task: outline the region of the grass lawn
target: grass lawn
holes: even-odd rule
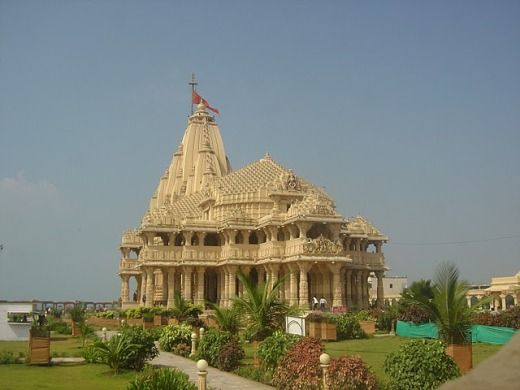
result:
[[[135,372],[131,371],[122,373],[117,376],[113,376],[112,371],[105,365],[88,364],[69,366],[53,366],[49,367],[41,366],[27,366],[23,364],[17,364],[13,365],[0,365],[0,389],[5,390],[46,389],[51,389],[55,390],[68,389],[81,390],[104,389],[109,390],[126,389],[129,382],[135,376]]]
[[[81,356],[82,344],[81,338],[68,335],[52,334],[51,339],[51,356],[58,356],[62,357],[65,356],[70,357]],[[17,356],[21,353],[25,357],[28,346],[28,341],[0,341],[0,351],[8,351],[12,352]]]

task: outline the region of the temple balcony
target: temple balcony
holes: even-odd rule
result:
[[[273,241],[269,242],[263,243],[259,245],[258,255],[258,259],[260,260],[268,258],[282,258],[285,254],[286,241]]]
[[[126,272],[124,273],[132,272],[139,273],[138,269],[136,268],[138,263],[137,260],[135,260],[121,259],[119,269],[120,272]]]
[[[345,251],[348,257],[352,259],[352,264],[363,265],[367,265],[384,266],[384,253],[375,253],[356,251]]]
[[[212,246],[184,246],[182,253],[182,260],[195,261],[199,261],[216,262],[220,259],[222,250],[220,247]]]
[[[183,246],[152,246],[144,248],[139,255],[139,259],[145,261],[180,261],[183,256]]]
[[[139,236],[137,231],[135,230],[129,230],[123,233],[121,244],[122,243],[123,246],[142,246],[143,244],[142,238]]]

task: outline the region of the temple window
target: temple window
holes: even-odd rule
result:
[[[244,241],[243,237],[242,232],[239,231],[236,236],[235,239],[235,243],[238,244],[243,244],[244,242]]]
[[[205,236],[204,241],[204,246],[219,246],[220,244],[220,240],[218,234],[214,233],[209,233]]]
[[[258,244],[259,242],[257,234],[254,231],[250,233],[249,240],[249,244]]]
[[[313,224],[309,231],[307,233],[307,237],[314,239],[320,237],[321,235],[330,240],[332,235],[326,224]]]
[[[184,239],[183,235],[179,233],[179,234],[176,235],[175,242],[175,246],[180,246],[184,245]]]

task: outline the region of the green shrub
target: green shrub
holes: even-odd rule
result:
[[[263,366],[268,370],[274,370],[281,359],[294,344],[299,340],[298,336],[293,335],[280,331],[275,331],[272,336],[268,337],[262,341],[259,345],[257,353],[262,362]]]
[[[375,320],[375,318],[370,311],[366,310],[361,310],[351,314],[359,321],[371,321]]]
[[[87,363],[101,363],[101,359],[96,348],[94,344],[90,344],[83,348],[81,352],[82,357],[84,358]]]
[[[13,354],[12,352],[6,351],[0,351],[0,364],[13,364],[20,363],[20,359]]]
[[[245,353],[243,349],[238,342],[236,338],[233,338],[224,345],[219,352],[218,357],[217,367],[222,370],[227,371],[231,371],[239,367],[241,360],[245,357]]]
[[[86,314],[84,305],[80,303],[76,303],[71,307],[66,310],[66,311],[69,315],[72,321],[77,322],[81,322],[85,320]]]
[[[396,306],[389,306],[380,311],[377,317],[376,324],[377,330],[389,332],[392,331],[392,327],[394,322],[397,318],[397,310]]]
[[[174,349],[177,345],[182,343],[184,344],[191,345],[191,337],[192,329],[189,325],[185,324],[180,324],[176,325],[169,325],[163,328],[162,334],[159,339],[159,343],[162,350],[169,352],[174,351]]]
[[[358,339],[367,338],[366,334],[361,328],[358,320],[355,314],[348,313],[340,315],[333,317],[336,324],[336,328],[338,340],[353,339]]]
[[[205,359],[210,366],[217,367],[219,366],[219,354],[222,349],[226,344],[234,339],[234,337],[230,332],[222,331],[212,328],[211,328],[206,331],[202,340],[200,341],[197,353],[200,359]]]
[[[399,311],[396,319],[407,322],[412,322],[416,324],[420,324],[427,323],[431,321],[431,317],[427,311],[423,308],[415,304],[405,303],[404,302],[399,304]]]
[[[339,358],[331,360],[328,372],[327,382],[330,390],[356,389],[363,390],[372,390],[377,389],[376,378],[370,371],[367,365],[363,362],[361,358],[357,356],[343,356]]]
[[[445,346],[440,340],[434,340],[420,339],[418,340],[413,340],[401,346],[399,350],[388,355],[384,363],[384,369],[386,374],[390,377],[389,386],[392,389],[433,389],[438,387],[445,382],[460,375],[459,369],[453,360],[445,352]]]
[[[192,382],[190,382],[188,375],[181,371],[174,369],[163,368],[159,369],[148,368],[134,378],[127,387],[127,390],[197,390],[197,386]]]
[[[121,335],[130,344],[135,345],[134,351],[127,360],[124,366],[126,368],[130,368],[136,370],[140,370],[143,368],[146,361],[158,356],[159,352],[154,342],[155,341],[153,335],[148,331],[140,327],[127,326],[122,328]]]
[[[281,360],[274,373],[273,379],[273,383],[277,389],[296,389],[317,390],[321,388],[321,375],[322,371],[319,361],[319,357],[323,351],[323,346],[319,340],[309,337],[304,337],[292,346]]]
[[[118,312],[109,310],[110,311],[99,312],[95,314],[96,317],[101,318],[109,319],[113,319],[118,317]]]
[[[49,330],[54,331],[57,333],[62,334],[71,334],[72,330],[70,326],[64,321],[58,318],[49,316],[48,318],[47,316],[47,323]]]
[[[114,370],[114,374],[117,375],[121,368],[124,368],[127,363],[134,353],[138,346],[129,343],[127,338],[118,335],[112,337],[109,341],[103,341],[99,340],[94,343],[94,348],[99,357],[99,361],[107,365]]]

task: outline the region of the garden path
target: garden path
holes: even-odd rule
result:
[[[273,387],[262,384],[227,372],[222,371],[212,367],[208,367],[207,383],[210,388],[214,388],[218,390],[262,390],[273,389]],[[151,364],[156,366],[176,368],[188,374],[191,380],[198,384],[198,378],[196,364],[194,361],[168,352],[161,351],[159,356],[152,360]]]

